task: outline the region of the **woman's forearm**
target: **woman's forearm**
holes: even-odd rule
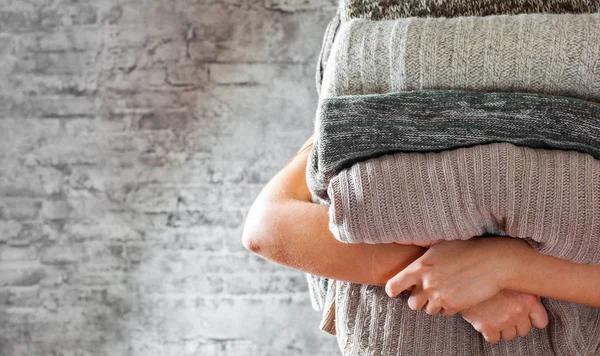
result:
[[[525,247],[516,249],[509,260],[509,267],[506,280],[503,284],[504,288],[520,291],[524,293],[534,294],[549,298],[583,304],[600,308],[600,265],[580,264],[540,253],[526,245]]]
[[[327,207],[316,204],[291,199],[287,201],[265,203],[258,219],[263,226],[254,230],[255,239],[260,241],[253,247],[251,243],[247,247],[259,255],[274,262],[316,275],[349,282],[382,286],[394,275],[423,254],[426,249],[421,247],[392,244],[347,244],[337,241],[328,229]],[[258,218],[249,213],[248,219]]]
[[[328,208],[311,202],[305,179],[306,162],[308,151],[299,154],[264,187],[251,208],[247,216],[242,239],[245,247],[259,255],[274,262],[316,275],[349,282],[384,286],[387,280],[423,254],[427,250],[423,247],[394,244],[347,244],[337,241],[328,228]]]

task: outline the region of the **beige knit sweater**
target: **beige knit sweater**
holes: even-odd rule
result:
[[[330,210],[330,229],[339,240],[350,243],[374,243],[409,242],[415,240],[463,240],[486,234],[509,236],[524,239],[540,252],[579,263],[600,264],[600,161],[587,154],[574,151],[536,149],[505,143],[494,143],[438,152],[389,154],[359,162],[342,171],[331,180],[328,191],[331,201]]]

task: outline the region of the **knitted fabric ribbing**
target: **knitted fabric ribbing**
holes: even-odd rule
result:
[[[330,227],[337,239],[349,243],[389,243],[399,241],[408,242],[416,240],[464,240],[487,234],[508,236],[525,239],[539,252],[578,263],[600,264],[600,161],[587,154],[571,151],[537,149],[516,146],[510,143],[492,143],[439,152],[423,152],[389,154],[359,162],[342,171],[332,179],[328,191],[331,197],[330,216]]]
[[[410,19],[389,23],[378,29],[376,24],[363,24],[356,28],[360,21],[350,21],[339,28],[323,75],[322,98],[350,94],[381,93],[411,89],[431,88],[435,89],[504,90],[536,91],[591,99],[598,94],[597,79],[585,80],[588,75],[595,75],[597,47],[592,35],[597,28],[597,18],[586,19],[542,18],[532,19],[460,18],[454,23],[446,23],[451,19],[423,23],[422,19]],[[492,345],[488,344],[473,328],[460,317],[432,317],[424,313],[414,312],[408,308],[406,293],[395,299],[388,298],[383,288],[331,280],[325,292],[332,308],[325,307],[321,326],[328,325],[328,332],[337,333],[340,349],[347,355],[362,355],[437,354],[460,355],[540,355],[567,354],[594,355],[598,351],[588,341],[598,339],[597,331],[600,327],[594,318],[593,308],[545,299],[544,302],[550,314],[551,324],[544,330],[534,329],[527,337]],[[494,69],[490,72],[492,80],[470,80],[469,75],[500,67],[502,74],[494,76]],[[539,36],[553,44],[550,51],[535,45]],[[586,324],[589,328],[581,332],[577,327],[569,329],[572,320]],[[501,58],[490,50],[496,48],[505,49],[508,54]],[[441,60],[442,66],[431,65],[430,60]],[[446,74],[448,63],[451,80],[443,80]],[[555,29],[549,38],[546,32],[549,26]],[[443,36],[455,30],[454,36],[449,39]],[[535,39],[531,34],[532,30],[541,31]],[[510,61],[511,51],[515,57],[524,57]],[[474,40],[479,47],[470,47]],[[437,26],[449,25],[436,31]],[[459,62],[455,69],[452,60]],[[543,89],[539,91],[541,76]],[[309,160],[316,158],[312,152]],[[307,178],[311,175],[308,165]],[[546,56],[538,56],[542,50]],[[577,76],[571,82],[569,76]]]
[[[342,0],[338,3],[342,21],[358,18],[372,20],[386,20],[410,17],[445,17],[468,16],[482,16],[506,14],[537,13],[585,13],[598,12],[600,8],[600,2],[596,0],[478,0],[474,1],[456,0]]]

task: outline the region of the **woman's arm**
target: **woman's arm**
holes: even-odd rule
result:
[[[509,256],[507,263],[508,268],[501,284],[502,288],[513,289],[526,293],[530,293],[554,299],[578,303],[600,308],[600,265],[574,263],[567,260],[542,254],[527,245],[515,246],[514,251]]]
[[[246,248],[271,261],[316,275],[332,279],[357,283],[383,286],[390,278],[424,253],[427,249],[420,247],[395,244],[345,244],[335,239],[328,227],[328,208],[312,202],[305,178],[309,149],[302,150],[264,187],[249,210],[243,231],[242,241]],[[307,147],[312,141],[312,137],[302,147]]]
[[[531,247],[523,240],[517,238],[497,237],[487,237],[460,241],[444,241],[434,245],[420,258],[388,281],[386,288],[389,295],[394,297],[405,289],[413,288],[408,302],[415,311],[426,305],[434,314],[440,312],[444,315],[450,315],[488,299],[502,289],[508,289],[549,298],[583,304],[600,308],[600,265],[578,264],[562,259],[542,254]]]
[[[328,208],[311,202],[310,193],[304,178],[309,150],[301,151],[269,182],[256,199],[247,216],[242,238],[244,246],[248,249],[271,261],[313,274],[333,279],[357,283],[383,286],[394,275],[427,251],[424,247],[396,244],[344,244],[335,239],[328,228]],[[510,340],[517,334],[524,335],[529,331],[529,326],[544,327],[547,322],[547,315],[544,308],[536,297],[507,291],[464,311],[463,317],[485,336],[489,342],[496,342],[501,339]],[[302,147],[306,148],[312,141],[312,137]]]

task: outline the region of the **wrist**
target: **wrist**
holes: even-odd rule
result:
[[[531,262],[533,257],[531,254],[534,250],[530,247],[528,243],[521,239],[517,238],[501,238],[508,240],[503,241],[502,248],[502,261],[500,264],[500,281],[499,285],[501,289],[519,290],[522,285],[527,282],[523,279],[527,276],[523,272],[527,270],[527,264]]]

